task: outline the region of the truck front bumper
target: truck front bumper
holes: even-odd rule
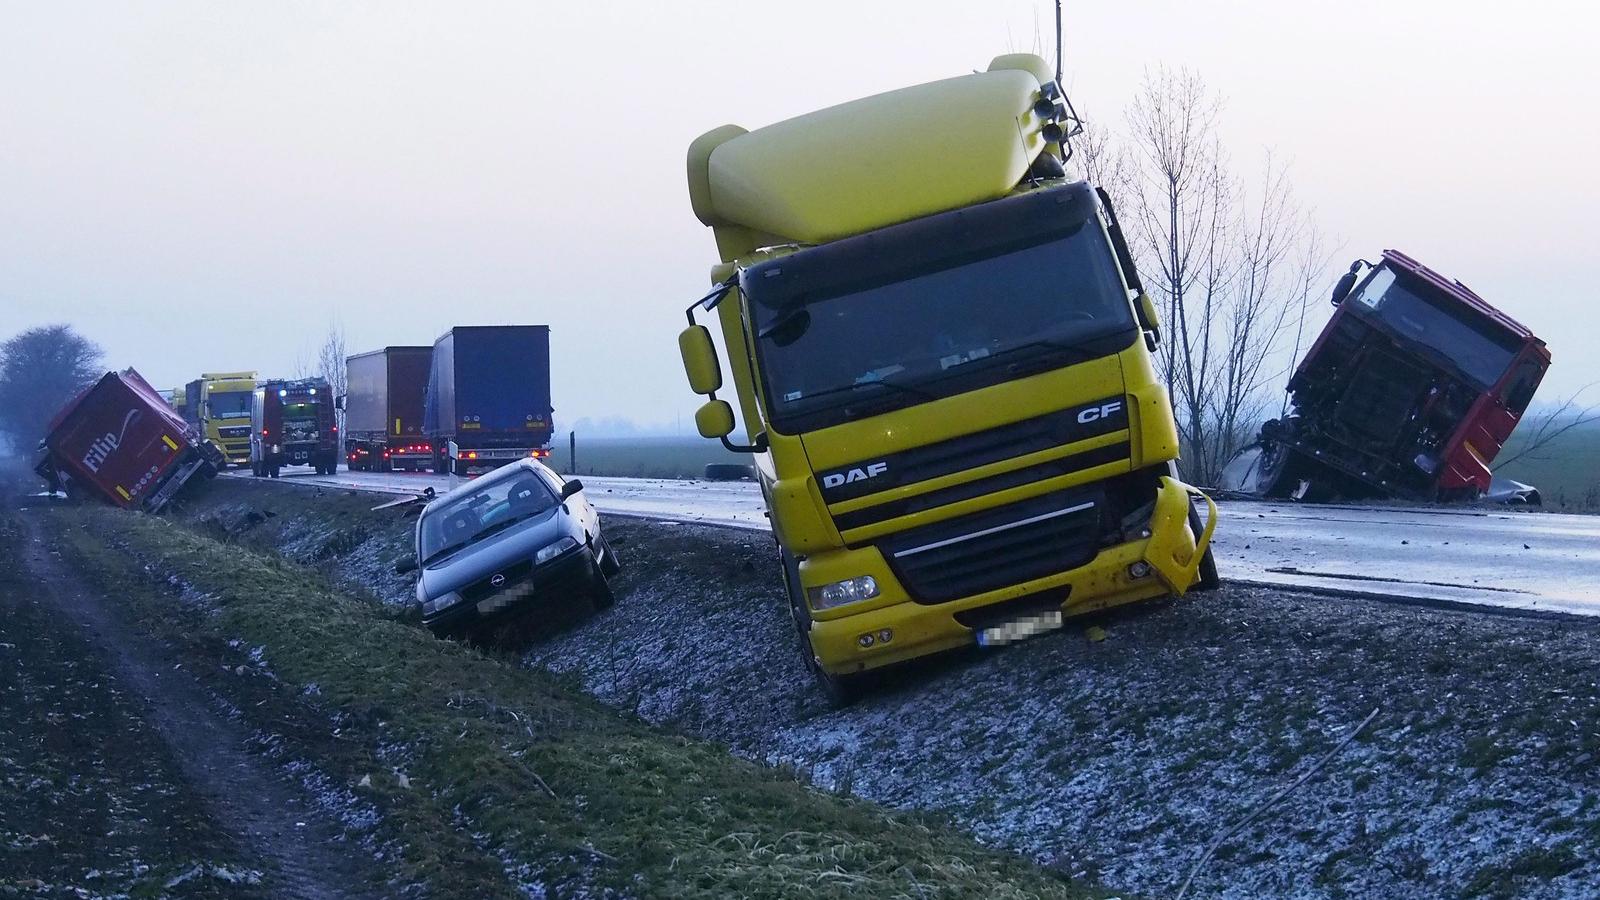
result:
[[[850,614],[848,605],[815,615],[810,627],[810,643],[818,665],[831,674],[852,674],[971,644],[984,627],[1053,610],[1065,617],[1077,616],[1147,599],[1183,594],[1199,580],[1201,563],[1210,543],[1217,519],[1216,504],[1199,491],[1170,477],[1161,477],[1146,537],[1103,548],[1090,562],[1070,570],[980,594],[936,604],[919,603],[907,598],[884,567],[874,577],[891,579],[883,597],[861,603],[862,611]],[[1190,526],[1191,502],[1205,505],[1205,523],[1197,535]],[[1007,612],[1015,607],[1007,601],[1028,603],[1027,611]],[[872,551],[844,551],[852,555]]]

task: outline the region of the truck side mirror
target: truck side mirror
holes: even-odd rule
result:
[[[584,489],[582,482],[577,479],[571,479],[564,483],[560,492],[560,500],[565,501],[580,492]]]
[[[1331,298],[1332,305],[1336,307],[1341,305],[1354,287],[1357,277],[1355,271],[1350,271],[1341,276],[1333,290]]]
[[[1331,298],[1331,302],[1335,307],[1340,306],[1350,293],[1357,281],[1359,272],[1362,266],[1372,267],[1372,264],[1364,259],[1357,259],[1351,264],[1347,273],[1342,276],[1334,287]]]
[[[1155,306],[1149,295],[1141,291],[1137,299],[1137,309],[1141,327],[1146,332],[1148,348],[1153,351],[1160,340],[1160,331],[1159,320]]]
[[[695,413],[695,420],[698,431],[705,438],[724,438],[733,433],[735,423],[732,407],[725,400],[711,400],[702,405]]]
[[[690,325],[679,334],[680,352],[691,389],[696,393],[704,395],[712,394],[722,386],[722,376],[709,329],[702,325]],[[706,434],[707,438],[721,435]]]

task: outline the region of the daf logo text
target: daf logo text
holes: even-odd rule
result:
[[[844,472],[831,473],[824,476],[823,483],[825,488],[837,488],[849,483],[864,481],[885,474],[888,470],[888,463],[879,461],[862,467],[852,468]]]

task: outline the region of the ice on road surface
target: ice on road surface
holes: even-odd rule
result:
[[[1468,603],[1524,610],[1600,615],[1600,517],[1505,510],[1346,506],[1234,501],[1223,503],[1213,546],[1223,578],[1245,582],[1343,592],[1365,596]],[[590,500],[601,512],[664,520],[766,530],[769,526],[760,489],[755,483],[581,476]],[[425,473],[374,473],[341,471],[333,477],[285,469],[283,481],[290,484],[333,486],[385,493],[410,493],[431,485],[439,492],[452,486],[452,477]]]

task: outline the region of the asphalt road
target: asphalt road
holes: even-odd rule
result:
[[[1392,599],[1479,604],[1521,610],[1600,615],[1600,517],[1508,510],[1344,506],[1231,501],[1219,505],[1222,516],[1214,543],[1222,577],[1236,581],[1305,588]],[[759,489],[753,483],[689,481],[583,476],[587,492],[599,511],[648,518],[766,530],[767,522]],[[288,469],[281,480],[288,484],[340,486],[383,493],[410,493],[430,485],[440,492],[451,487],[451,477],[419,473],[373,473],[341,471],[335,476],[316,476],[308,470]]]

